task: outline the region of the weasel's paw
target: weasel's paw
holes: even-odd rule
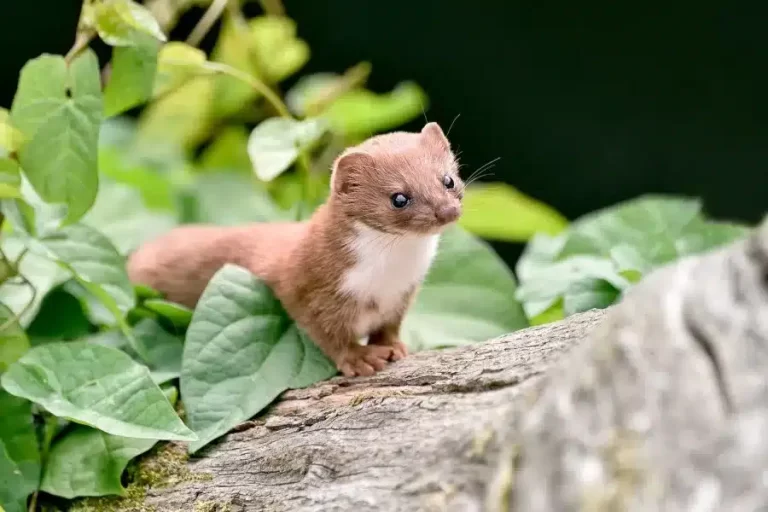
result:
[[[392,348],[392,352],[391,361],[397,361],[403,359],[408,356],[408,351],[406,345],[402,341],[398,340],[393,340],[389,346]]]
[[[389,346],[369,345],[364,346],[355,346],[350,348],[338,365],[339,369],[345,377],[364,376],[370,376],[385,368],[388,362],[393,356],[393,348]]]
[[[392,349],[392,354],[390,357],[390,361],[397,361],[403,359],[409,354],[406,346],[399,338],[393,337],[383,337],[372,337],[370,344],[375,345],[388,347]]]

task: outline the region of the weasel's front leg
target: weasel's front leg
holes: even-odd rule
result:
[[[339,371],[346,377],[363,376],[370,376],[384,369],[393,356],[393,350],[392,346],[374,345],[360,345],[353,334],[338,331],[334,332],[327,332],[316,329],[309,329],[309,333],[312,338],[321,349],[335,364]]]
[[[399,333],[401,322],[399,321],[386,325],[370,334],[368,342],[369,346],[375,346],[390,347],[392,351],[391,361],[396,361],[405,358],[408,353],[406,345],[400,340]]]

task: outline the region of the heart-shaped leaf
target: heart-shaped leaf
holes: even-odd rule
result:
[[[302,121],[286,118],[271,118],[262,122],[251,132],[248,143],[248,153],[257,177],[263,181],[270,181],[288,169],[298,157],[300,153],[309,149],[316,143],[326,130],[326,124],[320,119],[309,119]]]
[[[414,304],[407,314],[402,329],[403,341],[415,350],[462,345],[481,341],[526,327],[527,321],[520,304],[515,297],[516,282],[512,272],[486,243],[455,226],[442,235],[436,257]]]
[[[302,387],[334,375],[337,369],[322,353],[319,348],[302,334],[285,312],[268,287],[244,268],[232,265],[227,265],[216,273],[202,294],[186,336],[180,382],[188,423],[198,436],[198,440],[189,445],[190,452],[194,452],[259,412],[288,387]]]
[[[122,474],[129,461],[152,448],[156,444],[156,440],[131,438],[112,435],[83,425],[77,425],[56,441],[48,454],[41,482],[41,490],[51,494],[69,499],[84,496],[125,495],[121,480]],[[178,396],[175,386],[163,390],[171,404],[175,404]]]
[[[3,388],[12,394],[35,402],[56,416],[65,417],[114,435],[157,440],[193,440],[197,438],[180,420],[165,395],[153,381],[147,368],[133,361],[129,356],[117,349],[97,344],[80,341],[46,344],[32,349],[8,369],[1,379]]]
[[[102,118],[102,100],[98,60],[92,50],[86,50],[68,66],[63,57],[45,54],[28,62],[22,69],[11,112],[11,122],[29,139],[20,150],[21,165],[30,182],[42,199],[50,203],[62,203],[68,206],[67,220],[72,223],[82,217],[94,202],[98,186],[97,153],[99,129]]]

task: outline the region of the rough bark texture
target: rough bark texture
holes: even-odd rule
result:
[[[616,307],[572,316],[559,323],[528,329],[480,345],[414,355],[372,378],[334,379],[308,389],[288,392],[262,417],[242,426],[190,463],[192,471],[213,474],[212,480],[150,491],[146,502],[163,511],[192,511],[214,503],[232,511],[524,511],[611,510],[748,511],[768,508],[768,378],[768,226],[766,222],[759,235],[703,257],[687,259],[650,275]]]

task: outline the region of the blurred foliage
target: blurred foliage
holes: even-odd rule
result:
[[[701,202],[690,198],[648,195],[585,216],[573,222],[566,231],[555,236],[538,232],[527,246],[515,269],[521,284],[516,294],[532,324],[554,321],[574,313],[607,306],[620,299],[621,295],[646,274],[656,268],[686,256],[710,250],[744,237],[749,231],[746,226],[709,220],[703,215]]]
[[[158,440],[187,439],[193,452],[266,407],[283,389],[306,386],[335,374],[335,368],[292,322],[270,290],[246,270],[228,264],[213,277],[200,304],[235,302],[248,308],[201,307],[193,311],[164,299],[160,293],[128,280],[125,256],[143,242],[183,223],[201,222],[229,225],[247,222],[305,220],[327,197],[331,163],[344,148],[421,116],[429,101],[424,90],[409,80],[382,94],[365,88],[373,66],[363,61],[346,70],[302,76],[283,94],[281,83],[300,73],[312,54],[278,0],[263,1],[264,14],[247,20],[236,0],[85,0],[74,46],[67,55],[40,55],[22,69],[11,112],[0,111],[0,205],[3,213],[0,252],[0,402],[4,421],[0,428],[0,511],[34,510],[39,490],[67,499],[124,493],[124,469],[131,459],[151,449]],[[677,198],[644,198],[568,223],[559,213],[503,183],[469,184],[461,224],[446,232],[425,284],[403,325],[402,337],[414,351],[472,343],[589,308],[608,306],[653,267],[743,236],[745,228],[703,219],[698,202]],[[517,268],[520,289],[512,272],[479,236],[493,240],[520,242],[533,238]],[[193,5],[207,9],[186,42],[166,40],[177,19]],[[101,67],[89,45],[97,37],[114,49],[108,65]],[[210,56],[194,47],[219,20],[222,26]],[[173,409],[179,387],[188,414],[186,426]],[[207,378],[225,366],[230,372],[214,382]],[[200,348],[218,347],[219,357],[209,358]],[[249,355],[232,360],[228,346]],[[232,324],[252,326],[235,331],[223,328]],[[138,110],[137,120],[123,115]]]

